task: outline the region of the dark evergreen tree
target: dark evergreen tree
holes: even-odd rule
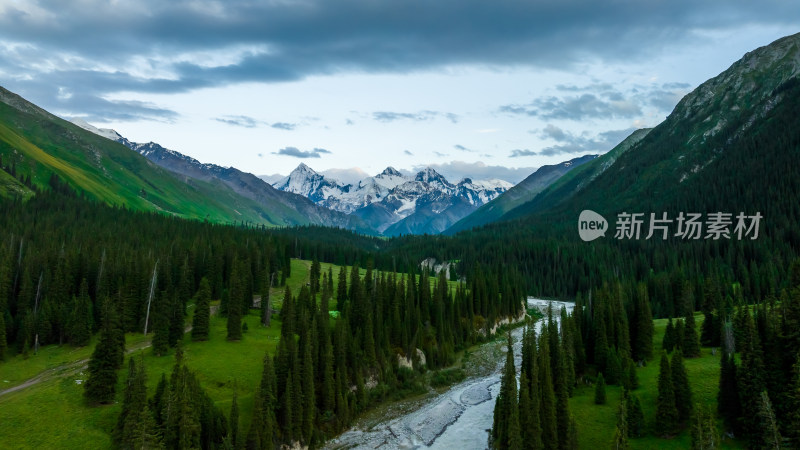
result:
[[[118,448],[131,450],[161,447],[160,437],[157,433],[154,418],[148,406],[146,387],[146,372],[142,360],[137,368],[133,358],[129,359],[129,371],[122,409],[113,433],[113,441]]]
[[[671,317],[667,323],[664,336],[662,342],[662,349],[671,354],[676,344],[675,329]]]
[[[91,357],[88,364],[88,376],[84,384],[84,394],[89,404],[108,404],[114,401],[117,378],[117,350],[110,314],[106,313],[99,340]]]
[[[516,369],[515,369],[513,349],[511,334],[509,332],[508,337],[506,360],[501,381],[501,386],[494,412],[494,423],[492,429],[492,442],[494,448],[503,449],[521,449],[522,445],[517,394]]]
[[[623,395],[618,406],[617,416],[617,420],[612,447],[614,450],[625,450],[629,448],[629,430],[626,400]]]
[[[691,388],[689,382],[689,377],[684,364],[682,350],[678,350],[673,353],[670,366],[671,368],[672,381],[675,398],[675,406],[678,414],[677,418],[679,423],[686,423],[691,415],[691,409],[693,404]]]
[[[694,414],[691,421],[691,428],[690,432],[691,438],[691,448],[694,450],[703,450],[719,448],[721,443],[720,437],[717,431],[715,418],[710,409],[703,405],[697,404],[694,408]]]
[[[166,292],[164,291],[159,296],[155,305],[152,319],[153,325],[153,336],[151,342],[153,348],[153,352],[157,355],[162,356],[168,352],[169,346],[169,319],[167,315],[167,311],[169,306]]]
[[[733,353],[728,352],[727,347],[723,346],[722,350],[719,388],[717,398],[718,412],[724,420],[726,427],[731,430],[737,429],[738,424],[737,421],[741,414],[741,408],[737,378],[737,369]]]
[[[758,439],[754,441],[754,447],[777,450],[781,448],[783,440],[780,434],[776,416],[773,409],[768,395],[766,391],[762,391],[759,395],[758,408],[758,426],[759,434]]]
[[[637,294],[634,325],[635,323],[635,340],[632,346],[633,354],[634,361],[648,360],[652,358],[653,354],[653,320],[646,283],[640,283],[637,287]]]
[[[543,331],[539,338],[539,357],[538,361],[539,377],[540,407],[540,418],[542,429],[542,441],[546,449],[557,449],[559,446],[559,441],[557,425],[556,403],[551,372],[551,362],[548,335]]]
[[[203,277],[200,282],[199,288],[195,297],[195,310],[192,325],[192,340],[197,341],[201,341],[208,340],[209,336],[210,318],[210,311],[211,289],[208,278]]]
[[[602,373],[600,373],[596,380],[595,386],[594,403],[598,405],[606,403],[606,396],[605,383],[604,378]]]
[[[666,352],[662,352],[658,382],[658,395],[656,403],[656,410],[655,431],[660,436],[671,436],[676,430],[678,419],[678,414],[675,403],[675,396],[672,381],[672,377],[671,368],[667,357]]]
[[[700,343],[696,328],[696,325],[693,312],[686,315],[685,322],[684,334],[681,346],[684,356],[689,358],[700,357]]]
[[[637,395],[629,392],[625,392],[626,404],[626,409],[628,420],[628,425],[629,437],[635,438],[644,436],[645,422],[644,415],[640,401]]]

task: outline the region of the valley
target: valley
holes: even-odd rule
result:
[[[390,165],[372,177],[358,168],[331,168],[330,159],[347,153],[297,139],[335,134],[322,114],[285,120],[219,112],[203,119],[208,127],[238,127],[240,136],[269,133],[273,149],[251,149],[259,160],[294,162],[287,177],[260,177],[241,168],[208,163],[153,142],[137,142],[78,117],[68,120],[0,87],[0,448],[122,448],[282,449],[417,448],[506,449],[800,448],[800,71],[800,34],[790,34],[752,50],[692,90],[667,90],[684,84],[637,84],[629,91],[595,80],[587,87],[554,82],[548,95],[495,107],[490,114],[423,109],[416,112],[352,110],[336,120],[348,128],[367,122],[382,132],[407,126],[419,130],[468,128],[474,142],[508,143],[508,158],[536,158],[543,163],[513,184],[503,180],[512,168],[454,161],[420,166]],[[521,134],[542,144],[533,149],[502,140],[500,126],[478,124],[477,115],[489,124],[527,123]],[[726,239],[738,231],[725,212],[762,218],[758,238]],[[609,231],[586,241],[579,233],[579,214],[590,209]],[[109,96],[102,105],[161,113],[167,121],[190,120],[142,101],[117,103]],[[652,218],[640,237],[624,231],[633,215]],[[236,58],[271,58],[282,48],[247,48]],[[664,102],[673,109],[657,125],[639,123]],[[482,152],[475,143],[436,146],[458,155]],[[685,214],[701,217],[694,240],[683,234]],[[599,121],[626,120],[626,128],[596,132]],[[59,90],[59,106],[82,95]],[[304,79],[283,72],[287,90]],[[419,149],[394,149],[411,160]],[[344,183],[330,173],[361,177]],[[443,176],[477,170],[480,176]]]

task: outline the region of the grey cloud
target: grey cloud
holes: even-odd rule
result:
[[[391,122],[399,120],[424,121],[432,120],[438,117],[442,117],[454,123],[458,123],[459,115],[451,113],[425,110],[414,113],[383,111],[377,111],[372,113],[373,119],[380,122]]]
[[[281,149],[276,152],[273,152],[273,154],[282,155],[305,159],[306,158],[321,158],[321,154],[330,154],[331,152],[325,149],[321,148],[315,148],[309,151],[302,151],[295,147],[289,146]]]
[[[272,128],[284,130],[291,131],[295,129],[297,125],[293,123],[279,122],[277,122],[270,125]]]
[[[537,152],[526,150],[523,151],[517,150],[512,151],[512,157],[519,156],[530,156],[534,155],[547,156],[552,156],[564,154],[591,153],[603,153],[610,150],[634,131],[634,129],[611,130],[600,133],[591,138],[587,133],[582,133],[577,135],[553,125],[549,123],[542,131],[539,136],[543,139],[553,139],[558,144],[545,147]],[[520,152],[520,154],[514,154],[514,152]]]
[[[448,154],[436,151],[432,152],[437,156],[442,157],[449,156]]]
[[[452,146],[457,150],[465,152],[474,152],[474,150],[468,148],[462,145],[458,144]]]
[[[98,100],[116,92],[174,93],[234,83],[287,81],[341,72],[404,73],[458,65],[519,66],[566,69],[589,55],[601,62],[630,61],[659,54],[669,47],[708,38],[706,32],[744,25],[795,27],[800,19],[800,10],[789,0],[763,0],[758,2],[735,0],[648,2],[626,1],[609,3],[584,0],[565,2],[538,2],[466,0],[379,2],[361,0],[286,2],[225,1],[223,8],[212,2],[146,0],[131,2],[34,0],[3,5],[0,17],[0,72],[16,75],[4,82],[7,88],[20,92],[35,90],[37,86],[64,86]],[[88,104],[64,103],[65,109],[92,108],[78,111],[99,116],[105,111]],[[43,93],[38,102],[48,108],[57,104],[56,92]]]
[[[230,115],[226,116],[215,118],[216,121],[230,125],[242,127],[247,128],[254,128],[259,125],[263,123],[251,117],[242,115]]]
[[[404,154],[408,155],[413,156],[414,154],[408,150],[404,150]]]
[[[534,151],[526,149],[514,149],[509,156],[513,157],[534,156],[539,154],[535,151]]]
[[[507,114],[537,117],[548,120],[568,120],[577,121],[591,119],[631,119],[643,116],[643,107],[650,106],[664,112],[669,112],[685,94],[689,92],[687,83],[671,83],[630,86],[624,91],[604,83],[585,86],[558,86],[556,90],[569,92],[569,95],[539,97],[526,104],[510,104],[500,106],[499,111]]]

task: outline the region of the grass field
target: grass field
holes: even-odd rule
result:
[[[580,448],[592,449],[610,448],[615,429],[617,408],[621,395],[621,388],[616,386],[607,386],[607,403],[603,405],[594,405],[594,386],[583,386],[578,388],[570,402],[571,409],[578,425]],[[655,411],[657,395],[657,381],[659,370],[659,356],[667,319],[655,320],[654,351],[655,358],[645,367],[637,369],[640,387],[633,392],[639,396],[644,411],[646,424],[646,436],[630,440],[632,449],[681,449],[690,448],[690,437],[688,428],[670,440],[654,436],[651,431],[655,418]],[[716,398],[718,387],[720,362],[719,353],[712,355],[710,348],[702,348],[702,355],[698,358],[684,359],[690,379],[693,402],[709,405],[716,411]],[[732,439],[723,439],[722,448],[745,448],[743,443]],[[702,324],[703,315],[695,315],[698,327]]]
[[[0,397],[0,448],[39,448],[80,449],[107,448],[111,446],[110,436],[120,409],[120,403],[99,407],[88,407],[83,400],[83,387],[80,383],[86,374],[66,368],[34,386]],[[205,342],[192,342],[189,332],[183,338],[184,357],[187,364],[196,373],[203,387],[222,410],[228,415],[234,389],[238,391],[241,425],[244,433],[249,426],[254,391],[261,377],[262,360],[266,352],[273,353],[278,343],[281,321],[276,315],[269,328],[260,327],[258,311],[252,311],[244,319],[249,328],[240,342],[230,342],[225,339],[227,332],[226,319],[215,315],[211,317],[210,339]],[[17,355],[0,364],[0,391],[17,385],[43,372],[89,358],[97,339],[96,335],[87,347],[74,348],[68,345],[43,347],[38,353],[27,358]],[[174,364],[174,350],[167,356],[154,356],[150,347],[130,353],[126,358],[125,367],[129,358],[143,358],[148,373],[148,391],[151,396],[163,372],[168,376]],[[311,262],[304,260],[292,260],[292,273],[287,282],[295,296],[308,281]],[[150,340],[139,333],[128,333],[126,340],[127,349],[145,344]],[[281,307],[285,287],[271,289],[273,305]],[[320,265],[325,274],[330,266],[333,270],[335,294],[341,267],[324,263]],[[117,400],[121,400],[126,373],[126,368],[118,372]],[[191,323],[193,305],[189,305],[187,323]],[[335,298],[331,303],[332,310],[336,307]],[[367,271],[360,269],[362,276]]]

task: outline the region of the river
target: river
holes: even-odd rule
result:
[[[491,362],[492,366],[480,376],[473,376],[442,393],[433,395],[421,401],[400,402],[380,411],[369,413],[353,427],[326,444],[325,448],[334,449],[364,448],[383,449],[485,449],[488,443],[488,431],[492,427],[494,405],[500,389],[500,381],[505,357],[496,357]],[[553,304],[554,320],[558,320],[560,308],[564,305],[570,313],[574,303],[536,299],[528,297],[528,307],[546,308],[549,303]],[[520,363],[522,327],[512,331],[517,369]],[[487,351],[498,344],[488,343],[481,346],[476,352]],[[541,320],[536,325],[537,332],[541,329]]]

